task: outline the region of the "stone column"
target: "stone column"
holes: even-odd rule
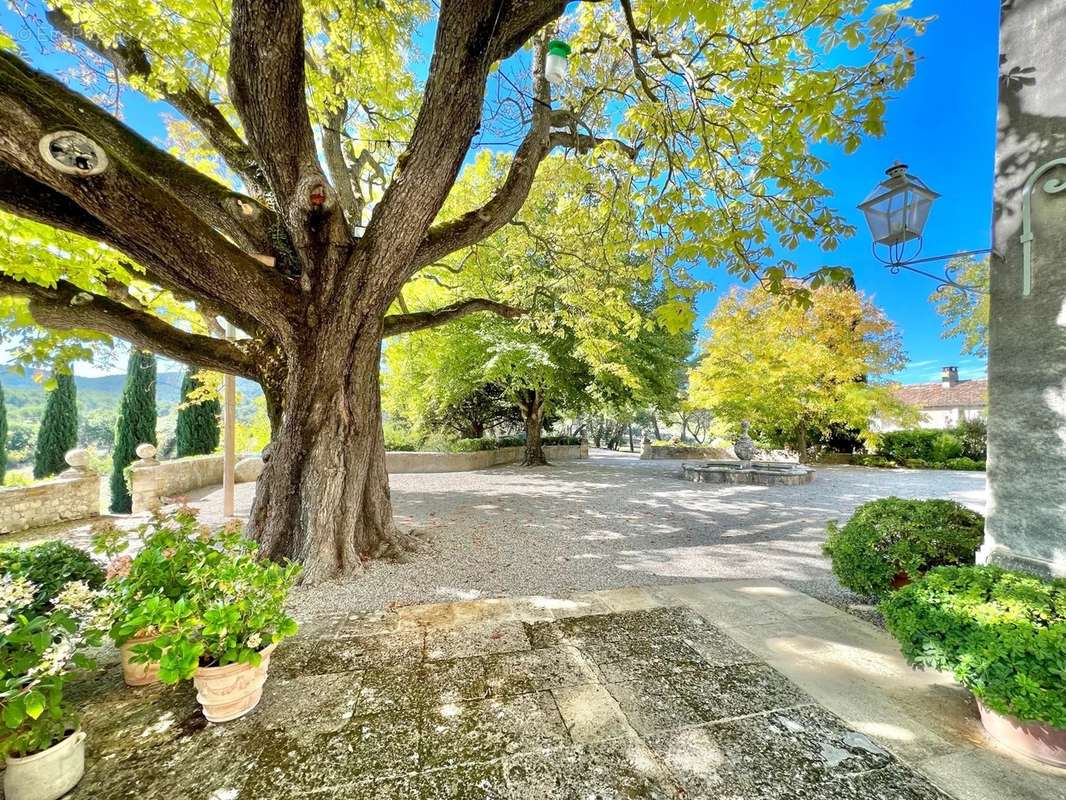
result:
[[[132,500],[132,514],[138,514],[154,510],[158,508],[160,504],[158,481],[159,462],[155,457],[157,451],[155,446],[149,443],[141,443],[135,450],[139,460],[130,465],[130,489]]]
[[[1057,0],[1019,0],[1003,4],[1001,31],[1001,64],[996,171],[989,342],[989,502],[985,543],[978,557],[983,561],[1045,574],[1066,575],[1066,191],[1066,62],[1062,57],[1062,42],[1066,40],[1066,14]]]
[[[580,459],[585,459],[589,458],[589,443],[586,435],[583,433],[580,439],[579,456]]]

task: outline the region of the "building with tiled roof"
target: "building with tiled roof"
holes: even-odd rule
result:
[[[987,379],[959,380],[957,367],[950,366],[942,368],[942,379],[938,382],[901,385],[895,392],[897,398],[920,409],[922,413],[920,427],[934,429],[954,428],[963,419],[985,418],[987,403]],[[882,425],[880,430],[892,430],[896,426]]]

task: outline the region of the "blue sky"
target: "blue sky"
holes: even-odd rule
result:
[[[924,254],[941,254],[990,246],[998,55],[998,24],[1000,0],[913,0],[912,15],[938,17],[913,45],[921,60],[914,81],[888,105],[885,137],[866,140],[857,152],[847,156],[835,148],[821,153],[832,165],[823,178],[835,196],[835,205],[859,228],[856,236],[828,255],[810,244],[789,255],[806,270],[828,263],[852,266],[858,286],[872,295],[900,330],[911,363],[896,379],[907,382],[937,379],[941,365],[957,364],[963,377],[984,376],[985,361],[962,355],[959,341],[941,339],[940,321],[927,297],[935,286],[931,280],[907,272],[893,276],[872,258],[865,223],[855,206],[883,176],[884,170],[897,159],[908,164],[912,171],[942,195],[934,207],[926,230]],[[125,121],[152,139],[164,137],[160,114],[172,113],[164,103],[152,103],[129,91],[123,97]],[[24,33],[22,22],[6,5],[0,8],[0,26],[17,37],[34,63],[52,71],[65,65],[63,55],[40,56],[40,47]],[[735,283],[722,273],[711,272],[702,274],[718,287],[699,300],[700,322],[713,308],[719,296]],[[92,374],[91,367],[76,371]]]

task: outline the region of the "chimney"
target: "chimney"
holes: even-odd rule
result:
[[[946,366],[942,368],[942,380],[941,378],[942,387],[946,389],[954,387],[959,383],[958,368],[954,366]]]

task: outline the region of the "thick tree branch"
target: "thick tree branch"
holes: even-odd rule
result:
[[[514,319],[524,314],[524,310],[499,302],[482,298],[466,299],[435,310],[395,315],[389,315],[384,318],[383,338],[409,332],[438,326],[473,313],[487,311],[508,319]]]
[[[268,231],[274,214],[248,196],[243,196],[160,149],[99,107],[50,76],[32,69],[13,54],[0,52],[0,69],[26,88],[20,91],[15,85],[2,88],[13,93],[19,90],[23,103],[30,99],[25,94],[45,95],[50,103],[62,108],[68,127],[78,130],[105,145],[110,155],[118,157],[148,176],[208,224],[224,234],[240,247],[251,253],[269,252],[270,242]]]
[[[561,14],[566,4],[561,0],[445,0],[441,4],[434,52],[419,114],[408,147],[400,157],[391,182],[374,211],[360,246],[373,255],[387,251],[391,256],[380,284],[387,304],[416,267],[412,263],[415,253],[455,182],[464,157],[479,126],[488,72],[495,61],[513,52],[532,37],[536,31]]]
[[[186,290],[161,275],[153,267],[157,257],[135,241],[127,240],[66,196],[0,162],[0,210],[40,222],[108,245],[129,255],[145,272],[145,279],[172,292],[180,299],[192,300]],[[247,332],[255,334],[262,324],[236,304],[211,304],[202,298],[196,298],[200,305],[211,306],[216,314],[226,317]]]
[[[0,295],[26,297],[30,302],[30,310],[35,320],[44,327],[61,330],[86,329],[118,337],[138,347],[194,366],[242,376],[255,380],[260,380],[255,358],[228,341],[186,332],[172,326],[155,316],[104,296],[86,292],[65,281],[60,281],[54,289],[20,281],[0,273]]]
[[[0,161],[32,180],[28,187],[43,186],[66,197],[111,232],[108,241],[153,272],[163,286],[175,287],[219,307],[245,309],[244,318],[252,314],[278,337],[287,337],[299,315],[296,294],[287,281],[228,240],[168,190],[165,172],[172,159],[145,141],[138,141],[145,153],[127,160],[121,132],[136,136],[114,119],[109,127],[99,122],[106,114],[50,78],[31,69],[9,53],[0,53]],[[45,163],[36,146],[45,133],[61,129],[86,130],[109,155],[108,169],[91,177],[68,175]],[[27,202],[18,213],[37,219],[34,209]]]
[[[232,13],[229,80],[230,94],[274,198],[302,270],[302,288],[313,306],[320,298],[331,298],[334,278],[347,262],[353,239],[340,207],[338,195],[325,176],[318,156],[306,98],[303,11],[301,0],[234,0]]]
[[[631,158],[637,158],[637,148],[617,140],[601,138],[576,132],[577,122],[569,111],[550,109],[550,87],[543,74],[545,53],[544,42],[539,41],[534,56],[534,91],[533,120],[531,129],[517,150],[503,184],[487,203],[455,219],[431,228],[415,255],[408,276],[450,254],[481,241],[497,231],[513,219],[525,203],[534,182],[538,167],[554,147],[568,147],[583,153],[609,142],[620,148]],[[561,126],[570,127],[570,132],[549,130]]]
[[[164,88],[162,96],[200,130],[226,163],[244,182],[251,193],[261,197],[266,189],[265,178],[249,147],[238,135],[218,108],[190,86],[174,91]],[[58,31],[79,42],[110,62],[127,78],[148,79],[153,68],[142,45],[136,39],[126,39],[111,45],[105,44],[78,25],[61,9],[49,8],[46,13],[47,19]]]

